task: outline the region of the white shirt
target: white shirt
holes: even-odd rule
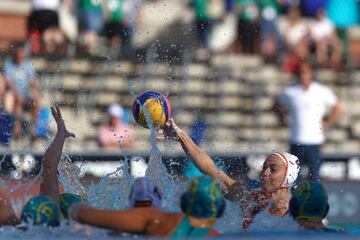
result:
[[[52,10],[57,11],[57,10],[60,5],[60,0],[33,0],[32,2],[32,6],[34,10]]]
[[[307,34],[309,30],[308,27],[307,23],[304,21],[300,21],[294,25],[289,25],[291,24],[287,21],[284,21],[280,27],[280,31],[287,43],[288,43],[292,46],[296,47],[296,46]]]
[[[290,142],[294,144],[322,144],[324,141],[324,136],[322,126],[322,120],[327,111],[337,103],[337,98],[333,92],[327,87],[319,83],[313,82],[310,85],[309,89],[305,90],[302,85],[298,84],[287,87],[278,98],[278,101],[282,104],[286,106],[290,113],[290,121],[291,131]]]
[[[332,35],[335,29],[333,24],[332,23],[329,19],[322,19],[324,20],[316,21],[312,24],[311,25],[310,30],[312,38],[317,41],[329,39]]]

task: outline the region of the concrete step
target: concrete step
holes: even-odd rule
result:
[[[206,78],[210,75],[211,71],[205,64],[189,64],[185,69],[185,75],[189,78],[194,78],[192,77],[199,78]]]
[[[340,128],[332,128],[325,131],[325,135],[327,140],[333,142],[340,143],[340,144],[347,140],[349,136],[348,135],[348,131],[347,133],[346,129]]]
[[[248,55],[228,54],[219,54],[211,58],[211,64],[217,67],[222,66],[228,66],[231,68],[256,68],[262,64],[262,58],[258,56],[252,55]]]

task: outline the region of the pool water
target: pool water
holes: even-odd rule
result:
[[[219,239],[232,239],[241,237],[241,239],[304,239],[305,237],[311,239],[344,239],[344,234],[329,234],[298,231],[293,222],[290,218],[281,221],[275,221],[264,216],[259,215],[256,222],[245,235],[241,230],[242,222],[240,209],[237,203],[228,201],[224,216],[218,220],[215,226],[216,229],[224,233]],[[66,192],[86,193],[87,200],[93,205],[113,209],[122,209],[127,207],[127,198],[130,187],[134,180],[126,170],[128,168],[126,161],[111,173],[104,177],[98,182],[83,186],[75,176],[79,171],[75,164],[69,165],[65,160],[60,167],[62,172],[67,174],[61,174]],[[114,237],[109,235],[110,231],[86,226],[75,223],[70,226],[67,222],[62,222],[61,226],[57,228],[48,228],[40,226],[30,226],[27,231],[18,230],[12,227],[5,227],[1,228],[0,233],[1,239],[25,239],[29,240],[38,239],[48,239],[50,235],[52,239],[114,239]],[[154,156],[146,174],[163,187],[165,201],[162,208],[166,211],[180,211],[179,202],[179,197],[186,188],[190,181],[174,179],[166,174],[166,169],[162,168],[158,156]],[[351,227],[347,230],[355,235],[346,235],[346,239],[360,239],[360,228]],[[126,238],[134,238],[134,236],[128,234],[124,234],[117,237]],[[112,176],[120,173],[123,174],[123,178],[110,178]],[[273,228],[279,230],[279,232],[272,232]],[[156,176],[164,176],[161,179]]]
[[[127,208],[129,191],[134,179],[129,173],[128,162],[125,155],[125,161],[119,163],[119,166],[98,181],[83,185],[80,180],[81,165],[72,163],[68,156],[65,155],[59,166],[60,179],[64,186],[66,192],[75,193],[84,196],[91,205],[103,208],[112,209],[122,209]],[[242,220],[240,207],[237,203],[227,201],[227,205],[225,211],[224,216],[217,221],[215,228],[224,234],[218,239],[238,239],[241,235],[241,239],[301,239],[305,238],[314,239],[344,239],[344,234],[329,234],[298,231],[295,223],[290,217],[273,219],[265,215],[260,215],[256,217],[256,222],[249,228],[249,232],[245,234],[241,232],[242,226]],[[27,231],[16,229],[12,227],[4,227],[0,229],[0,239],[25,239],[29,240],[38,239],[76,239],[115,239],[109,235],[110,231],[91,227],[75,223],[68,224],[68,222],[63,221],[60,227],[54,228],[48,228],[40,226],[29,226]],[[179,200],[180,196],[186,189],[190,181],[173,177],[168,174],[165,167],[162,163],[160,150],[156,147],[156,133],[153,128],[150,133],[150,140],[152,147],[150,154],[150,160],[146,172],[146,176],[150,178],[162,189],[164,197],[163,210],[170,212],[180,212]],[[359,228],[352,228],[348,230],[355,235],[346,234],[346,239],[360,239],[360,235]],[[128,234],[124,234],[119,236],[125,238],[134,238],[134,236]],[[275,229],[280,232],[271,232]],[[122,177],[113,178],[120,175]],[[20,213],[22,209],[17,209]]]

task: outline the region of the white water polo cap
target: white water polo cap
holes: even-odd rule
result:
[[[300,171],[300,165],[298,157],[289,153],[281,151],[277,151],[279,152],[272,153],[272,155],[275,155],[280,157],[284,162],[286,166],[286,170],[284,175],[284,179],[280,187],[283,188],[287,188],[292,187],[296,180]]]

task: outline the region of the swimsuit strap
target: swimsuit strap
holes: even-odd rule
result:
[[[254,216],[264,210],[267,206],[271,198],[271,194],[269,193],[263,193],[259,191],[255,191],[251,193],[251,196],[253,200],[257,205],[253,208],[252,212],[252,216],[248,217],[245,218],[243,222],[243,229],[246,230],[253,221]]]
[[[190,237],[200,237],[207,236],[210,229],[208,228],[196,228],[191,225],[189,219],[186,215],[178,225],[174,232],[172,233],[171,238],[175,238],[175,239],[179,238]]]
[[[267,207],[269,202],[271,198],[271,194],[270,193],[254,192],[250,195],[253,197],[253,201],[257,204],[256,205],[254,208],[252,213],[253,215],[254,216],[260,212]]]

